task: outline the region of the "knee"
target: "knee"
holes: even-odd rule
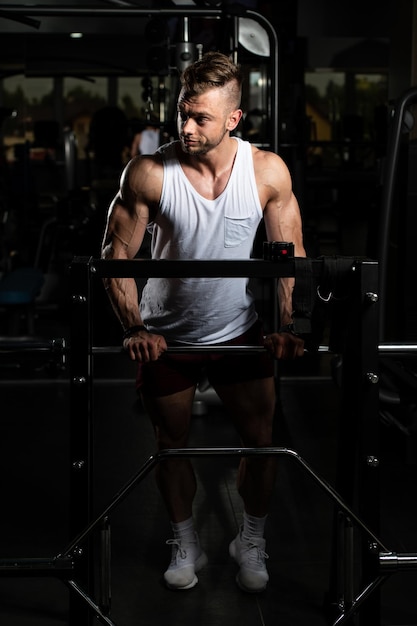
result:
[[[250,447],[269,447],[272,445],[273,437],[273,420],[268,416],[266,419],[262,418],[249,420],[241,431],[241,437],[245,446]]]
[[[187,446],[188,442],[189,434],[189,430],[188,426],[178,427],[175,428],[165,429],[158,427],[155,430],[156,442],[158,450],[170,449],[175,448],[182,448]]]

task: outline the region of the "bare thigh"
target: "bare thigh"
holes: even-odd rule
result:
[[[163,449],[179,447],[185,447],[188,441],[193,401],[195,392],[195,387],[191,387],[182,391],[165,396],[156,397],[142,393],[142,401],[154,427],[158,448]]]
[[[248,447],[272,446],[272,433],[276,398],[274,377],[255,379],[239,383],[224,385],[213,385],[217,393],[228,411],[243,444]]]

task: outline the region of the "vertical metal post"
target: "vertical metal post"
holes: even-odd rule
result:
[[[92,375],[91,294],[89,258],[74,258],[70,270],[71,299],[70,376],[70,462],[71,466],[70,483],[70,536],[77,536],[90,520],[92,511]],[[90,594],[93,587],[93,559],[90,542],[88,539],[83,545],[77,546],[74,552],[75,576],[77,583]],[[74,593],[70,598],[70,626],[88,626],[91,622],[91,614],[85,602]]]
[[[358,505],[361,518],[375,533],[379,535],[380,525],[380,433],[379,410],[379,354],[378,350],[379,328],[379,280],[377,263],[362,261],[358,267],[358,304],[361,308],[360,323],[360,339],[361,387],[359,413],[361,428],[359,447]],[[364,584],[376,578],[379,570],[378,547],[374,545],[364,538],[362,542],[362,578]],[[371,599],[364,603],[360,613],[360,624],[380,623],[380,591],[376,589]]]
[[[342,408],[341,412],[338,490],[349,504],[356,509],[363,520],[376,534],[379,529],[379,440],[378,389],[378,267],[376,262],[368,261],[355,262],[352,271],[352,293],[348,326],[346,332],[342,372]],[[378,564],[377,555],[367,539],[363,538],[361,547],[350,555],[351,566],[360,587],[376,577]],[[380,624],[380,598],[378,593],[374,593],[371,598],[362,606],[355,623],[364,624]],[[346,594],[351,595],[351,592],[345,589]]]
[[[98,592],[99,596],[99,606],[105,615],[109,615],[111,610],[111,528],[109,518],[105,517],[102,522],[100,529],[100,541],[99,564],[99,588]]]
[[[381,195],[381,207],[379,221],[378,248],[379,272],[380,279],[379,292],[380,299],[379,334],[380,341],[386,340],[386,316],[387,300],[386,296],[387,288],[387,284],[389,241],[391,230],[391,221],[394,208],[394,196],[404,119],[408,106],[417,100],[417,87],[412,87],[400,96],[397,102],[390,130],[384,174],[384,182]]]

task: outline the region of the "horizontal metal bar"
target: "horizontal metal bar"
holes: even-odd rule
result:
[[[21,15],[27,16],[50,17],[58,16],[71,17],[93,18],[96,20],[99,18],[122,18],[127,17],[131,18],[141,16],[148,18],[153,15],[170,17],[177,16],[219,17],[224,16],[224,11],[220,9],[208,8],[201,9],[192,5],[185,8],[168,8],[164,9],[146,8],[137,8],[121,6],[117,8],[105,8],[93,6],[78,7],[34,6],[27,5],[21,6],[14,5],[1,7],[1,13],[4,18],[10,15],[11,18]]]
[[[106,260],[90,257],[74,257],[72,266],[81,265],[88,266],[91,273],[101,278],[106,277],[134,277],[138,278],[157,277],[268,277],[273,278],[294,276],[296,264],[308,263],[313,276],[320,277],[326,259],[304,258],[306,257],[281,258],[275,261],[256,258],[237,260],[222,260],[188,259],[174,260],[152,259],[145,258]],[[367,265],[378,266],[376,261],[352,258],[350,270],[355,271],[358,265],[367,266]]]
[[[45,558],[41,557],[31,558],[10,558],[0,559],[0,576],[14,576],[18,575],[27,577],[43,575],[48,577],[54,575],[74,569],[74,564],[72,558],[65,556]]]
[[[21,376],[20,378],[8,379],[0,379],[0,388],[5,387],[25,388],[32,387],[67,387],[70,383],[69,377],[61,378],[30,378]],[[280,384],[292,384],[305,382],[319,384],[326,384],[332,382],[333,378],[329,375],[315,376],[317,375],[302,375],[295,374],[291,376],[284,375],[280,377]],[[107,387],[112,386],[132,386],[132,377],[120,378],[113,378],[94,376],[93,383],[94,387],[101,386]],[[201,392],[205,397],[205,392]]]
[[[384,344],[379,344],[378,349],[380,356],[412,356],[417,355],[417,343],[382,343]]]
[[[158,452],[155,457],[155,461],[161,460],[162,461],[169,459],[179,457],[191,458],[209,455],[220,456],[268,456],[285,455],[293,458],[330,497],[336,503],[340,510],[346,514],[380,547],[382,552],[388,552],[379,538],[373,532],[345,502],[334,488],[329,483],[313,470],[309,463],[302,458],[299,453],[292,449],[284,447],[250,448],[217,448],[187,448],[165,449]]]
[[[64,340],[59,340],[54,339],[44,341],[23,343],[20,341],[14,341],[0,342],[0,355],[9,355],[18,353],[31,354],[50,354],[59,355],[70,352],[70,348],[66,346]],[[172,353],[242,353],[257,353],[266,351],[266,347],[259,345],[244,345],[188,344],[182,345],[172,345],[168,346],[167,352]],[[111,345],[106,346],[93,346],[91,350],[93,355],[119,354],[125,352],[123,346]],[[329,347],[325,345],[320,345],[316,351],[322,353],[329,353]]]
[[[0,339],[0,355],[18,353],[38,354],[51,352],[57,354],[69,351],[63,338],[56,338],[49,340],[36,340],[12,337],[10,338]],[[227,346],[205,345],[193,345],[191,346],[169,346],[168,351],[181,353],[190,351],[197,352],[258,352],[264,349],[262,346]],[[378,349],[380,356],[412,356],[417,355],[417,344],[413,343],[385,343],[379,345]],[[94,354],[112,354],[124,351],[120,346],[93,346],[92,350]],[[321,353],[327,353],[331,352],[328,346],[324,345],[320,345],[316,350]]]
[[[265,346],[257,345],[226,345],[206,344],[198,345],[192,344],[186,345],[169,345],[166,352],[175,354],[192,353],[234,353],[238,354],[249,353],[260,353],[268,351]],[[124,348],[119,346],[93,346],[92,351],[93,355],[117,354],[125,352]],[[319,352],[329,352],[328,346],[319,346],[317,350]]]
[[[396,571],[401,570],[417,569],[417,553],[400,553],[400,554],[393,552],[386,553],[384,552],[379,554],[379,560],[381,569],[386,570],[392,570]]]
[[[30,373],[26,375],[17,369],[15,378],[0,378],[0,389],[4,387],[7,388],[13,387],[18,388],[29,388],[27,387],[39,388],[39,386],[46,387],[51,387],[68,386],[70,381],[69,381],[68,377],[62,378],[55,378],[51,376],[50,378],[43,378],[31,377]],[[104,385],[104,378],[103,383]]]
[[[5,337],[0,338],[0,354],[8,354],[16,352],[39,353],[49,352],[62,353],[66,348],[66,343],[64,338],[42,339],[32,339],[31,337]]]
[[[21,338],[7,338],[3,340],[0,338],[0,355],[5,355],[17,353],[33,354],[52,353],[57,355],[69,351],[64,339],[58,338],[47,340],[30,340],[26,341]],[[168,346],[168,352],[173,353],[198,352],[207,352],[228,353],[232,352],[241,353],[262,352],[265,348],[262,346],[256,346],[246,345],[236,346],[228,345],[224,346],[218,345],[197,345],[196,344],[183,346]],[[417,355],[417,344],[413,343],[385,343],[379,345],[378,349],[380,356],[413,356]],[[119,346],[93,346],[92,351],[95,355],[122,353],[124,349]],[[329,347],[325,345],[319,345],[316,351],[320,353],[331,353]]]
[[[91,533],[131,492],[136,485],[159,463],[171,459],[205,457],[254,457],[286,455],[298,462],[301,466],[327,494],[341,510],[365,532],[379,547],[382,552],[388,553],[389,551],[374,533],[343,500],[333,487],[324,479],[318,475],[306,461],[294,450],[283,447],[253,448],[241,447],[237,448],[225,447],[213,447],[195,448],[186,448],[164,449],[149,457],[138,471],[121,489],[114,497],[110,504],[73,539],[60,554],[70,556]]]
[[[295,276],[295,259],[286,259],[275,262],[260,259],[238,260],[204,260],[198,259],[188,260],[157,260],[153,259],[113,260],[94,259],[90,266],[90,271],[99,278],[110,277],[124,278],[129,277],[141,278],[162,277],[189,277],[193,278],[208,277],[264,277],[274,278]]]
[[[266,350],[265,346],[255,345],[196,345],[192,345],[170,346],[169,345],[166,352],[175,354],[194,353],[254,353],[265,352]],[[124,348],[119,346],[95,346],[91,349],[94,355],[112,354],[116,354],[125,352]]]

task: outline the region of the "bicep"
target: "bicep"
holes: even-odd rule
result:
[[[124,258],[133,259],[141,247],[150,217],[150,211],[154,215],[157,211],[162,185],[163,169],[158,157],[139,157],[130,160],[122,174],[119,193],[110,205],[103,243],[102,254],[104,258],[122,259]]]
[[[102,256],[106,258],[121,259],[125,258],[130,259],[134,258],[141,246],[149,219],[149,212],[147,206],[138,202],[128,205],[124,203],[120,196],[116,196],[110,207],[103,241],[102,252]]]
[[[305,255],[303,244],[301,215],[297,199],[293,192],[291,175],[283,159],[274,153],[258,151],[255,154],[256,171],[259,195],[261,203],[264,208],[263,213],[266,234],[269,241],[284,241],[294,243],[296,257]]]
[[[296,256],[305,256],[305,252],[303,244],[303,238],[302,221],[298,202],[292,190],[288,190],[278,199],[274,199],[267,203],[264,212],[264,218],[267,237],[269,241],[284,241],[294,243],[295,253]]]

